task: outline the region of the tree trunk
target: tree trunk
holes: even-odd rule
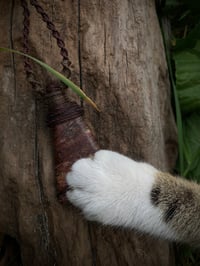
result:
[[[176,131],[170,103],[170,87],[161,34],[153,0],[111,1],[86,0],[82,1],[67,0],[61,1],[41,0],[40,3],[48,14],[65,40],[73,66],[72,80],[81,83],[86,92],[97,104],[102,113],[98,114],[85,103],[86,120],[93,126],[100,147],[118,151],[135,159],[144,160],[163,170],[170,171],[174,165],[176,157]],[[1,121],[0,142],[0,207],[1,211],[0,224],[0,232],[16,239],[19,244],[23,265],[64,265],[77,266],[100,265],[104,266],[143,265],[173,266],[173,257],[168,243],[132,231],[106,227],[85,221],[78,210],[68,204],[63,207],[56,198],[53,154],[51,134],[45,123],[46,111],[43,97],[32,91],[23,69],[23,57],[2,52],[0,68],[1,81],[0,90],[0,117]],[[31,54],[61,71],[61,58],[55,41],[34,8],[30,6],[31,15],[30,24],[30,38]],[[1,46],[22,50],[22,31],[23,15],[19,0],[8,1],[2,0],[0,6]],[[46,85],[47,73],[38,66],[34,65],[34,72],[40,89]]]

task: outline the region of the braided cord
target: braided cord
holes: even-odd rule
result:
[[[63,40],[60,35],[60,33],[56,30],[55,26],[47,14],[41,6],[39,5],[37,0],[30,0],[31,5],[35,7],[36,11],[41,15],[43,21],[46,23],[47,27],[51,32],[52,36],[56,39],[58,47],[60,48],[60,53],[63,58],[62,62],[61,63],[63,67],[63,71],[68,79],[71,75],[70,65],[71,67],[71,61],[69,60],[68,53],[67,49],[65,48],[65,44]]]

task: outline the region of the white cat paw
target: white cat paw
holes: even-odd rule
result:
[[[93,158],[80,159],[72,166],[72,170],[67,176],[67,182],[71,190],[67,192],[67,196],[70,202],[82,210],[87,219],[98,221],[105,224],[131,226],[136,223],[140,223],[141,212],[143,211],[145,204],[149,204],[149,195],[154,179],[155,168],[147,164],[142,163],[138,163],[118,153],[104,150],[97,151]]]

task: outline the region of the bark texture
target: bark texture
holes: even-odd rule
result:
[[[144,160],[163,170],[172,170],[176,156],[176,131],[170,103],[170,87],[162,40],[153,0],[98,1],[92,0],[77,1],[72,0],[56,1],[41,0],[40,3],[49,15],[65,40],[73,66],[73,81],[80,82],[89,96],[94,99],[101,111],[98,115],[92,108],[85,106],[87,121],[93,126],[100,147],[118,151],[135,159]],[[70,206],[61,206],[56,198],[53,155],[52,149],[51,134],[45,123],[46,111],[43,98],[33,91],[23,72],[23,58],[6,53],[0,53],[0,74],[1,78],[0,91],[0,119],[1,123],[0,140],[0,207],[1,211],[0,222],[0,231],[16,239],[20,246],[23,265],[61,265],[79,266],[97,265],[108,266],[139,265],[172,266],[173,262],[168,243],[128,231],[105,227],[85,221],[78,210]],[[30,38],[31,54],[49,64],[57,70],[61,71],[59,50],[54,40],[34,8],[30,6],[31,14]],[[1,46],[22,50],[22,24],[23,18],[19,0],[7,1],[1,0],[0,7]],[[47,73],[38,66],[34,65],[37,87],[41,91],[46,82]]]

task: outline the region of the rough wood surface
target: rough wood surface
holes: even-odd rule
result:
[[[133,158],[147,161],[164,170],[171,170],[174,164],[176,155],[176,130],[170,104],[170,90],[162,40],[153,0],[100,1],[94,0],[76,1],[72,0],[56,1],[41,0],[40,3],[50,16],[65,40],[73,66],[73,81],[82,83],[88,94],[95,100],[102,112],[98,114],[86,105],[86,117],[93,127],[100,146],[104,148],[119,151]],[[56,198],[51,135],[45,123],[46,111],[42,97],[32,91],[23,70],[23,61],[21,57],[9,54],[0,54],[0,119],[1,123],[0,140],[0,207],[1,211],[0,222],[0,231],[11,236],[17,240],[20,246],[23,265],[64,265],[77,266],[99,265],[106,266],[141,265],[172,266],[173,262],[168,243],[128,231],[110,228],[86,222],[77,210],[71,206],[61,206]],[[60,62],[61,58],[56,43],[35,11],[31,6],[31,27],[30,31],[31,53],[61,71]],[[22,50],[22,11],[19,0],[13,1],[1,0],[0,5],[0,27],[2,31],[0,45]],[[39,89],[43,87],[46,81],[47,74],[37,66],[34,66]]]

